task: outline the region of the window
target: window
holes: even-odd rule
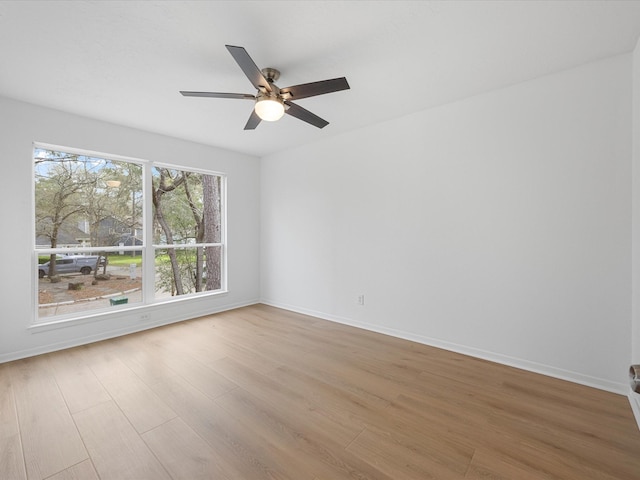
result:
[[[193,296],[222,292],[225,287],[224,176],[218,173],[190,170],[185,168],[37,144],[34,150],[34,215],[35,223],[34,256],[38,322],[84,317],[93,313],[102,313],[135,306],[170,301],[177,296]]]
[[[157,167],[153,167],[153,201],[154,209],[153,236],[155,255],[155,291],[179,295],[220,289],[222,268],[221,217],[221,176]]]

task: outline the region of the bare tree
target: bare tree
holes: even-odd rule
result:
[[[185,193],[196,225],[196,243],[219,243],[221,236],[221,217],[220,178],[216,176],[203,174],[198,176],[202,185],[202,208],[200,209],[191,192],[188,181],[184,182]],[[212,290],[219,289],[221,285],[221,275],[219,247],[197,247],[196,252],[196,259],[194,279],[195,291]],[[202,264],[206,264],[206,284],[203,285],[204,272]],[[183,174],[189,178],[189,173]]]
[[[203,203],[204,243],[221,243],[221,200],[220,177],[209,175],[203,175]],[[220,247],[210,247],[205,247],[206,251],[205,257],[207,274],[206,281],[206,290],[215,290],[221,288],[221,280]]]
[[[70,219],[83,212],[84,208],[81,198],[81,194],[88,185],[85,181],[79,181],[77,156],[65,154],[58,152],[47,152],[49,156],[45,159],[36,159],[36,165],[49,161],[53,166],[45,173],[39,173],[36,177],[36,233],[49,239],[51,248],[57,248],[62,226]],[[51,277],[56,274],[56,254],[50,254],[49,275]]]
[[[156,183],[155,181],[152,195],[153,203],[155,210],[155,218],[161,227],[166,238],[167,245],[174,245],[173,233],[165,218],[162,202],[163,196],[169,192],[173,191],[184,183],[187,178],[183,175],[179,175],[174,178],[168,169],[160,168],[159,171],[160,175]],[[170,261],[177,295],[183,295],[184,291],[180,269],[175,250],[174,248],[168,248],[167,251]]]

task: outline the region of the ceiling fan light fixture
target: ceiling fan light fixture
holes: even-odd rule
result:
[[[285,108],[283,103],[281,100],[274,97],[266,96],[259,96],[254,107],[256,113],[260,118],[261,120],[268,121],[277,121],[285,114]]]

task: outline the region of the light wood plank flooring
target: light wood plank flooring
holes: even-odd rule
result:
[[[640,479],[640,433],[625,397],[453,353],[261,305],[257,305],[85,346],[0,365],[0,479],[155,480],[167,479],[274,480],[576,479],[621,480]]]

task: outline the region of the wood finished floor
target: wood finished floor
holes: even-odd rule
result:
[[[625,397],[409,342],[261,305],[257,305],[77,348],[0,365],[0,479],[105,480],[218,479],[222,480],[459,479],[574,479],[623,480],[640,479],[640,434]]]

